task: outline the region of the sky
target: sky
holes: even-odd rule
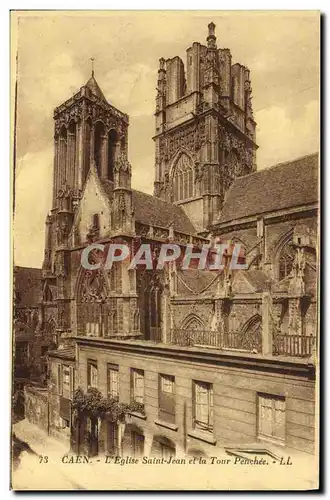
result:
[[[160,11],[146,12],[36,12],[12,14],[13,52],[17,50],[18,55],[16,208],[14,216],[14,265],[41,267],[44,253],[44,228],[46,215],[51,207],[54,126],[52,117],[54,108],[74,94],[89,79],[91,72],[91,56],[94,60],[95,76],[108,101],[130,116],[129,137],[129,159],[132,165],[132,187],[152,194],[154,175],[154,118],[158,63],[160,57],[169,58],[178,55],[185,61],[185,51],[195,41],[206,43],[207,25],[212,20],[216,25],[217,47],[231,49],[232,63],[239,62],[250,69],[251,75],[254,116],[257,123],[257,168],[261,170],[277,163],[315,152],[319,149],[319,18],[317,12],[269,12],[190,11],[164,12]]]

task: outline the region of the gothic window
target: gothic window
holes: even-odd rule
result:
[[[84,150],[85,154],[84,163],[84,167],[83,182],[85,182],[90,166],[90,162],[91,142],[91,132],[92,124],[90,119],[89,118],[86,122],[85,127],[85,146]]]
[[[139,299],[139,309],[140,315],[137,316],[136,321],[136,325],[138,328],[141,319],[141,330],[144,334],[144,338],[147,340],[161,341],[162,302],[163,285],[157,274],[148,272],[137,275],[137,291]]]
[[[104,130],[104,126],[102,122],[97,122],[94,133],[94,159],[97,169],[100,174],[101,170],[101,167],[103,159],[103,141],[105,132]]]
[[[117,132],[113,129],[109,131],[108,138],[108,179],[113,182],[114,165],[115,161],[116,145],[118,139],[117,138]]]
[[[85,271],[82,277],[78,288],[77,307],[77,312],[78,334],[83,335],[100,337],[109,336],[118,331],[117,299],[109,298],[104,275],[99,269],[98,271]]]
[[[204,326],[202,320],[196,316],[194,315],[193,315],[185,319],[183,326],[183,329],[186,330],[199,331],[204,330]]]
[[[60,133],[59,155],[59,165],[61,170],[60,177],[60,187],[61,187],[66,183],[67,179],[67,130],[65,126],[62,126]]]
[[[278,259],[278,274],[279,280],[283,280],[285,278],[289,276],[292,270],[295,256],[294,254],[294,250],[291,244],[292,240],[291,240],[285,244],[280,251]]]
[[[189,157],[185,153],[181,154],[176,163],[173,170],[172,193],[173,201],[183,201],[192,198],[194,195],[194,179],[193,166],[191,161]]]
[[[262,339],[261,326],[261,318],[259,315],[255,315],[246,322],[241,331],[241,335],[238,338],[238,344],[234,347],[250,351],[255,351],[260,352],[261,350]]]

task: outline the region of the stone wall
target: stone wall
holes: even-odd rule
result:
[[[47,388],[39,388],[28,386],[24,388],[25,404],[25,416],[28,421],[36,425],[42,429],[48,432],[49,422],[48,399],[48,392]]]

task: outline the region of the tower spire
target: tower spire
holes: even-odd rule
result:
[[[212,22],[208,24],[208,31],[207,44],[208,48],[215,49],[216,49],[216,42],[215,29],[216,25]]]
[[[92,77],[94,77],[94,57],[92,57],[90,58],[92,71],[91,72]]]

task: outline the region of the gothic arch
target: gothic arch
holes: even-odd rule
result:
[[[118,134],[116,130],[112,128],[108,131],[107,138],[108,156],[107,175],[109,180],[112,181],[114,180],[114,166],[116,159],[116,150],[118,139]]]
[[[110,288],[109,282],[107,277],[102,269],[93,270],[89,270],[81,267],[76,281],[75,293],[77,301],[88,302],[92,302],[96,300],[105,300],[109,294]],[[92,262],[90,257],[90,262]]]
[[[240,340],[239,344],[242,349],[245,349],[250,351],[255,350],[258,352],[261,352],[262,340],[262,319],[259,314],[255,314],[255,315],[248,319],[241,329],[240,334]]]
[[[162,278],[159,273],[145,271],[147,272],[137,273],[137,292],[139,299],[139,304],[141,327],[143,331],[145,340],[159,340],[161,337],[162,313],[162,297],[164,289],[164,284]]]
[[[193,313],[191,313],[184,319],[181,325],[181,329],[186,330],[190,329],[191,330],[204,330],[205,328],[204,324],[201,318],[197,315]]]
[[[103,160],[104,150],[103,143],[105,136],[105,127],[102,121],[100,120],[99,120],[95,123],[94,128],[94,147],[93,156],[98,173],[100,174]]]
[[[175,156],[172,162],[170,170],[170,175],[172,190],[172,202],[183,201],[194,197],[195,193],[195,187],[194,164],[193,160],[190,154],[185,150],[181,149]]]
[[[294,260],[294,251],[290,244],[293,238],[294,229],[290,229],[279,238],[274,248],[273,255],[273,268],[274,276],[276,280],[281,281],[289,276],[291,272]]]
[[[76,291],[77,325],[79,335],[84,335],[102,337],[112,335],[118,331],[118,318],[117,303],[116,299],[109,297],[109,280],[107,275],[101,270],[90,271],[82,268],[78,276],[76,284]]]

